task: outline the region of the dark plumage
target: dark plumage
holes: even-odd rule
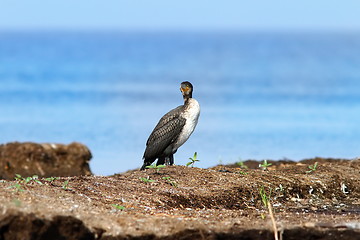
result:
[[[164,164],[170,165],[174,164],[174,160],[173,155],[182,144],[188,139],[195,128],[199,117],[200,109],[198,102],[192,98],[193,85],[189,82],[182,82],[180,89],[183,95],[184,101],[184,105],[179,106],[165,114],[159,121],[147,140],[146,147],[143,158],[144,163],[140,170],[143,170],[158,158],[157,165]]]

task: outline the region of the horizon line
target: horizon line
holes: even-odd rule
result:
[[[313,33],[311,34],[317,33],[322,34],[326,33],[343,34],[349,34],[360,33],[360,29],[356,28],[288,28],[211,28],[166,28],[151,28],[153,29],[145,28],[114,28],[110,27],[106,28],[91,28],[83,27],[79,28],[59,27],[51,28],[45,27],[27,28],[29,27],[21,28],[4,28],[0,27],[0,33],[11,32],[15,33],[46,32],[57,32],[90,33],[94,32],[115,33],[200,33],[216,33],[223,34],[246,33],[287,33],[292,34]]]

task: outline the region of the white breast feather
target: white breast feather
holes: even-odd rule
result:
[[[196,99],[190,98],[188,101],[190,102],[182,115],[182,117],[186,119],[186,122],[180,134],[179,138],[174,145],[173,149],[175,150],[177,149],[186,142],[186,141],[190,136],[194,130],[197,124],[200,113],[200,108],[199,104]]]

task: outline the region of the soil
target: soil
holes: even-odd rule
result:
[[[27,178],[15,180],[0,180],[0,239],[161,239],[275,239],[272,217],[274,217],[279,239],[360,239],[360,159],[348,160],[315,158],[299,162],[283,161],[274,162],[265,170],[259,169],[259,162],[249,161],[244,163],[247,168],[237,164],[225,166],[217,166],[209,169],[181,166],[169,166],[158,169],[136,170],[112,176],[82,176],[51,178]],[[268,196],[273,215],[263,202],[259,192],[264,192]],[[312,172],[309,167],[316,162],[319,164]]]

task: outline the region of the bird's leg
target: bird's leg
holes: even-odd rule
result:
[[[169,157],[165,157],[165,165],[170,165],[170,161]]]
[[[157,162],[156,165],[162,165],[166,164],[166,157],[159,157]]]
[[[164,161],[165,165],[173,165],[174,163],[174,159],[173,154],[169,155],[171,156],[165,157],[165,163]]]
[[[157,162],[156,165],[173,165],[174,163],[174,158],[172,153],[170,156],[163,157],[159,157]]]
[[[172,153],[169,157],[169,165],[173,165],[174,163],[174,157]]]

